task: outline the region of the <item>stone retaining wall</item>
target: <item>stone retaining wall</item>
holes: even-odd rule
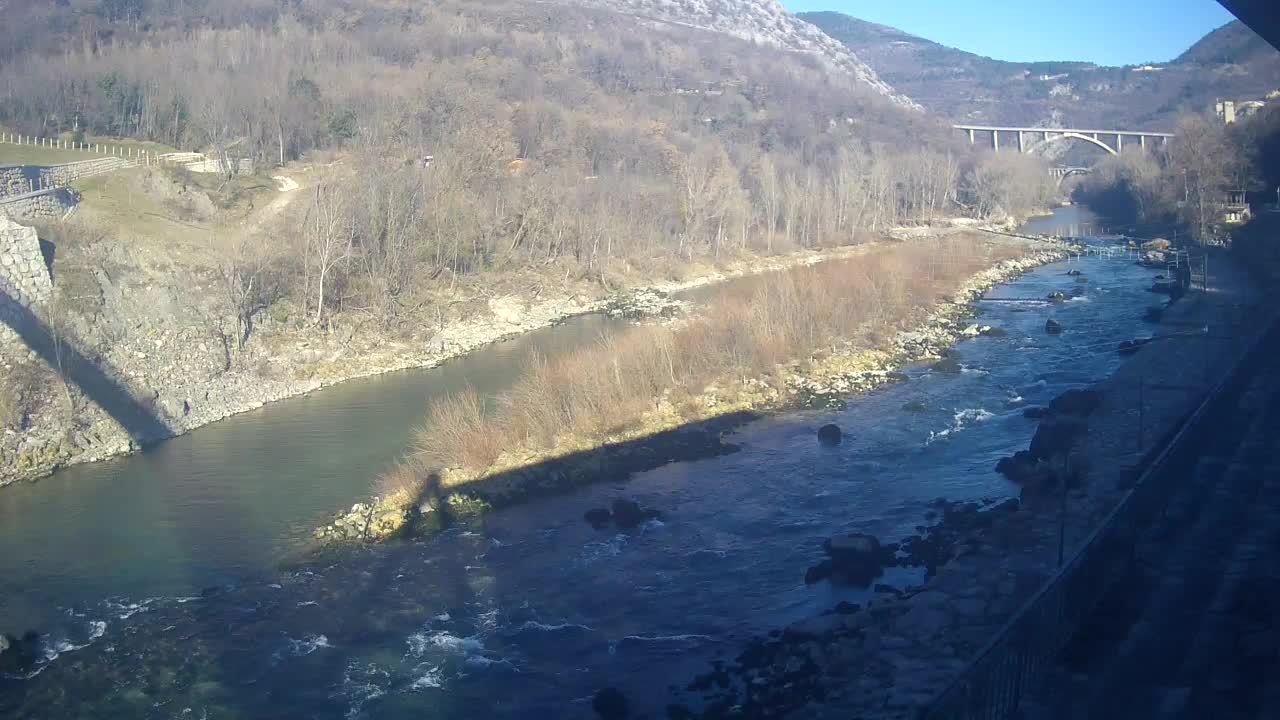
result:
[[[0,165],[0,198],[28,193],[32,185],[38,182],[38,168],[20,165]]]
[[[36,229],[18,224],[0,212],[0,291],[4,292],[0,299],[0,345],[7,344],[17,338],[15,329],[23,314],[20,309],[37,310],[47,304],[52,292],[51,277],[40,247]]]
[[[137,161],[116,157],[108,157],[40,168],[40,175],[42,183],[47,186],[56,186],[67,185],[80,179],[137,166]]]
[[[59,219],[70,209],[77,205],[80,196],[74,190],[64,187],[59,187],[16,196],[0,197],[0,214],[6,214],[11,218],[31,221]]]
[[[27,194],[36,191],[68,185],[80,179],[137,166],[136,162],[121,158],[109,157],[51,166],[19,165],[0,165],[0,199]]]

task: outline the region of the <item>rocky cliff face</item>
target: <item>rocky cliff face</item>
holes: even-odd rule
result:
[[[831,37],[818,28],[789,12],[776,0],[560,0],[565,3],[609,10],[648,21],[674,24],[717,32],[793,52],[813,55],[832,69],[847,73],[900,106],[919,109],[919,105],[883,80],[849,48]]]

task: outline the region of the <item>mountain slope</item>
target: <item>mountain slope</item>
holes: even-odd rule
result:
[[[829,67],[848,73],[900,106],[920,108],[913,100],[897,91],[882,79],[845,44],[829,36],[813,24],[803,21],[785,9],[778,0],[561,0],[570,4],[606,9],[645,20],[676,24],[718,32],[742,39],[816,57]]]
[[[1061,125],[1158,130],[1169,129],[1178,113],[1209,110],[1218,97],[1242,100],[1261,98],[1280,86],[1280,53],[1238,21],[1213,31],[1176,60],[1153,66],[1108,67],[1078,62],[1015,63],[996,60],[949,47],[891,28],[832,12],[800,13],[800,17],[847,45],[888,83],[930,109],[954,121],[1015,125]]]

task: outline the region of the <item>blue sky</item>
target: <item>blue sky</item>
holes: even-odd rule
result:
[[[1109,65],[1119,65],[1171,60],[1209,31],[1234,19],[1216,0],[1069,0],[1065,2],[1043,2],[1019,0],[850,0],[780,0],[791,12],[830,10],[893,27],[947,45],[994,58],[1022,62],[1037,60],[1080,60]]]

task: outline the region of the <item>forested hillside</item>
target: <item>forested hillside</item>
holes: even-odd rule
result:
[[[993,216],[1045,203],[1047,191],[1031,162],[1006,157],[981,168],[939,120],[908,108],[830,59],[671,22],[637,24],[636,16],[588,7],[514,1],[410,3],[391,0],[239,0],[232,2],[105,0],[23,8],[62,41],[24,47],[11,37],[0,93],[0,122],[24,132],[46,135],[84,131],[157,140],[185,149],[253,156],[263,163],[334,159],[270,264],[285,267],[315,263],[275,277],[302,278],[301,292],[317,320],[343,303],[371,309],[387,323],[408,306],[426,278],[562,261],[561,272],[603,279],[620,257],[628,269],[680,258],[840,244],[908,219],[925,219],[971,207]]]

